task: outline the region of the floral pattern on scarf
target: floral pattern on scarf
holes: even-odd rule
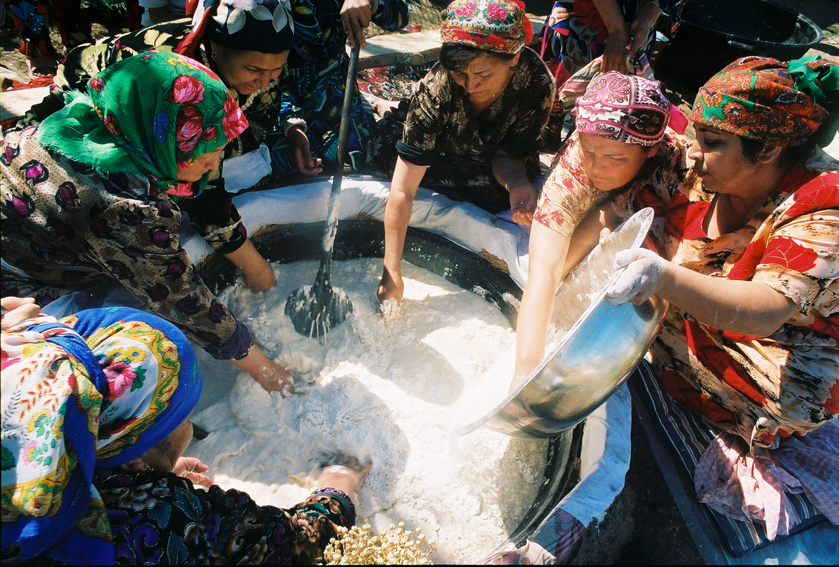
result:
[[[247,128],[247,122],[237,104],[231,99],[227,88],[212,71],[190,58],[172,53],[153,50],[125,59],[101,71],[87,82],[87,95],[70,93],[68,105],[42,122],[37,134],[41,145],[103,171],[146,174],[155,190],[181,197],[199,195],[207,181],[207,173],[198,184],[177,181],[178,170],[189,166],[199,157],[225,145]]]
[[[124,307],[83,311],[60,322],[45,316],[28,320],[2,333],[3,415],[2,450],[2,494],[3,548],[19,543],[24,558],[46,555],[81,563],[110,563],[114,559],[111,535],[102,500],[92,483],[94,466],[115,466],[132,460],[167,437],[190,413],[200,397],[201,384],[196,361],[186,338],[173,325],[151,315]]]

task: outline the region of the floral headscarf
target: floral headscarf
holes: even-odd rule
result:
[[[109,67],[89,80],[86,94],[70,93],[66,107],[44,120],[38,128],[37,137],[42,145],[75,160],[109,172],[140,173],[147,175],[154,189],[181,197],[196,196],[207,182],[207,175],[197,184],[179,182],[176,178],[178,168],[186,167],[195,159],[228,143],[247,128],[247,121],[226,87],[216,74],[196,61],[178,54],[153,50],[127,58]]]
[[[702,86],[698,92],[690,118],[694,122],[742,137],[780,147],[797,146],[805,143],[828,117],[828,112],[819,104],[825,100],[826,93],[839,92],[839,65],[815,56],[784,63],[775,59],[754,56],[739,59],[726,67]]]
[[[106,564],[115,561],[110,530],[103,504],[92,482],[94,467],[124,465],[162,441],[186,419],[197,404],[201,391],[201,381],[193,351],[183,334],[173,324],[145,312],[124,308],[85,310],[58,323],[52,318],[43,316],[25,321],[2,335],[2,547],[18,544],[24,560],[40,555],[71,563]]]
[[[579,133],[596,135],[631,144],[646,146],[652,146],[663,140],[671,115],[671,102],[663,95],[659,81],[613,71],[603,74],[597,75],[591,82],[583,95],[576,99],[576,128]]]
[[[526,16],[523,2],[510,0],[455,0],[446,8],[441,28],[441,36],[443,43],[472,46],[487,51],[498,53],[516,54],[533,39],[532,24]]]

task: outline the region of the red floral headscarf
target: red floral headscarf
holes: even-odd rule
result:
[[[447,7],[441,29],[441,35],[443,43],[472,46],[487,51],[498,53],[515,54],[521,51],[523,47],[531,41],[533,36],[532,26],[524,11],[524,2],[509,0],[456,0]]]
[[[824,100],[825,93],[839,90],[839,65],[814,56],[786,63],[771,58],[747,57],[738,60],[726,67],[700,88],[690,117],[694,122],[746,138],[781,147],[802,145],[828,117],[828,113],[819,102]]]

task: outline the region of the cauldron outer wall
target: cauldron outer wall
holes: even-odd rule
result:
[[[691,99],[705,82],[727,65],[740,58],[752,55],[771,57],[784,61],[800,58],[814,45],[822,40],[822,31],[812,20],[785,7],[766,0],[688,0],[683,12],[681,25],[671,44],[663,51],[656,66],[656,76],[666,84],[677,82],[690,90]]]

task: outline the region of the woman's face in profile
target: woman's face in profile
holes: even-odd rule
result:
[[[693,162],[693,170],[702,180],[705,190],[720,193],[737,194],[741,189],[749,186],[749,180],[760,166],[749,162],[745,157],[742,150],[742,145],[738,136],[699,124],[695,125],[696,137],[689,150],[687,155]]]
[[[641,172],[648,158],[656,154],[659,147],[655,146],[650,147],[630,144],[596,135],[579,133],[579,150],[582,164],[588,178],[597,189],[604,191],[609,191],[621,188],[635,179]]]
[[[176,176],[176,180],[184,182],[198,182],[206,172],[218,169],[223,153],[225,145],[215,150],[206,153],[196,158],[190,164],[179,164]]]

